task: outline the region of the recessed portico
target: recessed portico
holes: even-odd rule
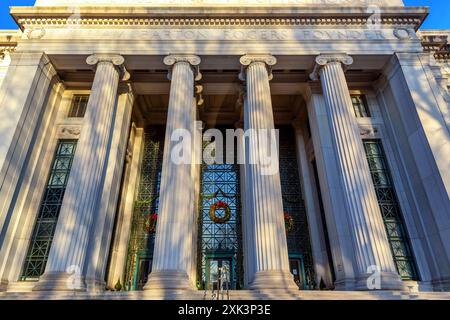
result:
[[[450,270],[444,265],[434,266],[427,257],[437,256],[448,260],[447,224],[442,214],[450,204],[444,200],[448,190],[447,147],[437,141],[449,141],[445,118],[439,116],[447,106],[445,89],[433,81],[416,30],[427,13],[424,8],[382,6],[378,29],[368,25],[368,13],[359,5],[346,12],[344,8],[285,4],[273,7],[248,5],[238,8],[215,5],[173,6],[99,7],[81,6],[76,13],[65,7],[48,7],[40,0],[41,7],[15,8],[11,11],[23,31],[11,56],[11,66],[3,82],[16,85],[17,100],[4,84],[0,96],[0,103],[13,100],[12,111],[25,115],[11,118],[10,126],[26,123],[25,129],[8,131],[0,150],[1,178],[12,177],[1,186],[0,208],[6,213],[1,218],[0,276],[5,292],[31,291],[61,294],[65,292],[144,291],[146,295],[215,290],[223,282],[233,290],[244,289],[285,294],[308,289],[364,290],[446,289]],[[207,145],[196,140],[210,128],[217,134],[234,129],[279,129],[277,174],[264,175],[263,168],[250,162],[226,164],[197,162]],[[192,163],[175,164],[170,156],[177,143],[171,135],[178,129],[192,134]],[[248,160],[266,151],[264,147],[235,136],[235,150]],[[417,224],[420,208],[424,208],[430,224]],[[425,181],[434,180],[434,191],[426,190]],[[433,233],[439,238],[435,247],[430,248]],[[423,123],[433,123],[428,127],[410,131]],[[3,166],[14,158],[18,167]],[[33,81],[22,78],[20,74],[33,74]],[[51,163],[52,171],[47,173],[44,163]],[[36,110],[32,117],[22,110]]]

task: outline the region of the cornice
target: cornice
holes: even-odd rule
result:
[[[307,7],[303,6],[263,7],[152,7],[112,7],[79,7],[75,13],[71,7],[11,7],[11,14],[22,30],[26,28],[41,26],[53,27],[66,26],[149,26],[182,26],[186,25],[195,26],[243,26],[250,25],[254,26],[281,25],[304,26],[317,25],[365,25],[370,15],[365,7]],[[379,23],[383,25],[408,25],[417,29],[421,24],[428,14],[428,9],[424,7],[387,7],[381,9]]]
[[[9,54],[14,51],[15,51],[17,44],[18,38],[20,37],[21,33],[20,31],[4,31],[0,30],[0,60],[4,59],[5,55]]]

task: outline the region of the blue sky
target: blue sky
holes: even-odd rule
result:
[[[429,6],[431,10],[430,15],[422,27],[422,29],[450,29],[450,0],[404,0],[406,5],[417,6]],[[10,6],[33,5],[36,0],[0,0],[0,29],[13,29],[17,28],[14,22],[10,17],[8,7]]]

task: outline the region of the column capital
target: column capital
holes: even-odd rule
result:
[[[163,59],[163,63],[169,67],[173,67],[176,63],[183,62],[190,64],[190,65],[193,69],[195,78],[195,81],[199,81],[202,77],[201,72],[200,74],[199,66],[201,62],[201,58],[199,56],[191,54],[170,54]],[[171,72],[172,68],[170,68],[168,76],[169,80],[171,80]]]
[[[116,66],[121,73],[121,77],[123,81],[129,80],[130,76],[129,72],[126,69],[124,65],[125,60],[123,56],[116,54],[101,53],[99,54],[93,54],[87,57],[86,62],[88,65],[92,65],[95,66],[100,62],[108,62]]]
[[[303,134],[303,125],[301,119],[298,117],[297,117],[291,121],[291,125],[294,130],[299,132]]]
[[[345,53],[324,53],[316,57],[315,61],[315,65],[313,71],[310,75],[310,79],[316,82],[319,78],[319,73],[321,69],[325,66],[330,63],[339,63],[343,66],[344,70],[353,63],[353,58]]]
[[[265,64],[269,75],[269,79],[270,81],[273,77],[272,70],[272,66],[276,64],[278,62],[277,61],[276,57],[270,54],[246,54],[240,58],[241,70],[239,77],[240,80],[245,81],[245,69],[253,63],[261,62]]]
[[[89,56],[88,56],[86,60],[87,65],[95,65],[100,62],[110,62],[115,65],[118,66],[122,65],[125,61],[125,60],[122,55],[112,54],[93,54]]]

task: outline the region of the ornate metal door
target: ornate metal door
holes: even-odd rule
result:
[[[162,166],[163,145],[164,137],[164,127],[157,127],[145,131],[144,138],[140,174],[137,196],[134,207],[134,211],[132,221],[132,227],[128,250],[128,254],[125,277],[125,290],[141,290],[146,283],[148,275],[151,271],[152,260],[153,256],[155,232],[154,226],[157,220],[152,217],[157,217],[160,182],[160,178]]]
[[[230,289],[238,289],[242,288],[242,256],[241,233],[240,190],[239,165],[235,164],[202,164],[201,181],[200,209],[199,218],[199,232],[198,239],[199,243],[198,258],[198,289],[207,289],[209,281],[210,267],[212,261],[229,261],[230,267]]]
[[[279,161],[284,213],[287,234],[288,252],[291,261],[298,261],[298,284],[300,289],[312,289],[316,288],[315,276],[309,230],[308,221],[301,188],[298,166],[294,130],[290,127],[284,126],[280,128],[280,136]]]

